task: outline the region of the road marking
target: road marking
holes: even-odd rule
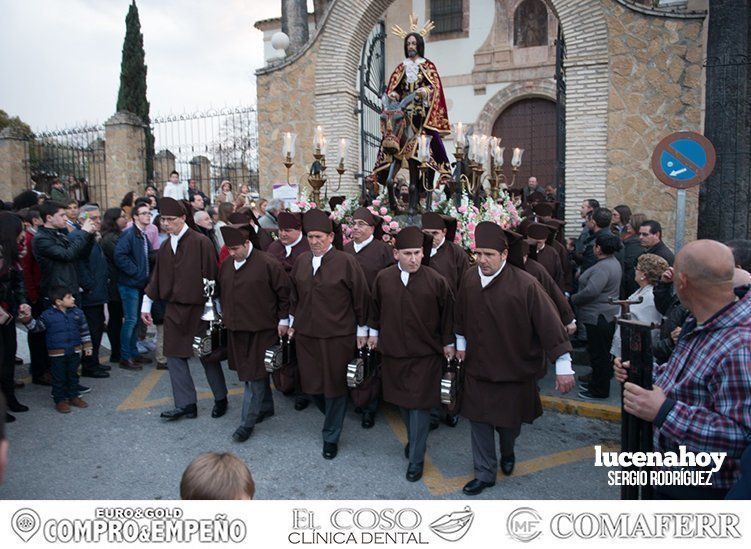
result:
[[[116,411],[123,411],[149,408],[168,405],[173,402],[172,397],[166,397],[150,400],[147,399],[159,381],[167,371],[153,369],[147,375],[131,393],[118,407]],[[214,399],[213,394],[210,390],[197,393],[197,400]],[[244,388],[233,388],[228,391],[228,395],[239,395],[244,393]]]
[[[496,482],[523,476],[568,464],[594,458],[595,453],[593,445],[582,447],[547,455],[516,463],[512,477],[507,477],[499,471]],[[433,463],[428,453],[426,453],[422,481],[433,497],[450,494],[461,490],[466,483],[473,479],[475,475],[467,475],[455,477],[445,477],[439,469]],[[392,430],[402,444],[406,446],[407,440],[406,428],[399,414],[392,409],[386,409],[385,415]],[[617,451],[619,446],[612,444],[603,444],[603,451]],[[471,456],[471,449],[468,454]]]

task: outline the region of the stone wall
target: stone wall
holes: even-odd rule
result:
[[[663,137],[675,131],[686,130],[702,132],[702,107],[704,83],[702,64],[704,56],[703,19],[666,18],[640,14],[609,0],[604,3],[608,23],[610,58],[610,87],[608,117],[608,179],[606,202],[610,208],[618,204],[629,204],[634,212],[640,212],[661,222],[666,240],[674,242],[676,191],[658,182],[650,167],[651,156],[655,146]],[[698,190],[694,189],[687,192],[687,215],[684,242],[696,238],[698,207]]]
[[[29,179],[25,162],[28,154],[28,137],[12,126],[8,126],[0,132],[0,199],[7,201],[28,187]]]
[[[107,193],[107,207],[119,206],[120,202],[127,192],[134,190],[139,191],[145,187],[146,180],[145,165],[145,133],[143,124],[138,116],[126,111],[119,111],[105,122]]]
[[[293,132],[297,134],[296,152],[293,160],[294,164],[290,170],[290,182],[299,182],[304,193],[309,191],[305,177],[313,160],[312,155],[312,143],[315,124],[315,70],[318,53],[318,45],[314,43],[310,48],[306,50],[293,62],[275,70],[262,70],[257,73],[256,81],[258,97],[259,181],[260,196],[270,198],[273,184],[286,181],[286,170],[282,162],[282,137],[284,132]],[[336,147],[331,136],[327,136],[329,144],[329,157],[335,156]],[[343,116],[352,114],[342,112]],[[329,166],[334,163],[329,159]],[[335,171],[330,167],[329,172]]]

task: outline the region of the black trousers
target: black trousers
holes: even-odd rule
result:
[[[15,402],[15,357],[17,349],[17,342],[15,321],[11,319],[10,323],[0,326],[0,387],[7,402]]]
[[[107,333],[111,348],[110,358],[110,362],[118,362],[121,358],[121,341],[120,337],[123,323],[123,311],[122,302],[112,300],[108,304],[109,319],[107,323]]]
[[[613,376],[613,370],[611,366],[610,350],[615,330],[615,320],[608,322],[603,315],[599,315],[597,324],[585,324],[587,333],[587,348],[592,369],[592,375],[588,390],[595,396],[602,397],[609,397],[610,381]]]
[[[33,333],[29,332],[27,338],[30,356],[30,368],[32,380],[38,380],[46,373],[50,371],[50,360],[47,352],[45,332],[37,332]],[[42,299],[31,305],[33,318],[38,318],[44,309]]]
[[[87,369],[97,368],[100,364],[99,359],[99,352],[105,325],[104,304],[100,305],[92,305],[82,307],[90,331],[92,342],[92,352],[91,356],[84,355],[81,360],[82,368]]]

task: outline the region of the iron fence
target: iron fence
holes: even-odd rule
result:
[[[72,195],[78,197],[82,201],[88,201],[106,204],[108,200],[106,178],[104,129],[103,125],[93,125],[50,131],[45,131],[29,136],[28,149],[25,165],[29,186],[49,194],[52,183],[55,179],[60,179]]]
[[[228,180],[232,183],[233,190],[238,191],[242,185],[248,185],[251,192],[258,192],[258,144],[257,111],[252,105],[154,117],[151,128],[155,139],[155,155],[153,181],[159,186],[163,185],[173,169],[179,172],[181,180],[195,179],[201,189],[208,194],[214,195],[221,181]]]

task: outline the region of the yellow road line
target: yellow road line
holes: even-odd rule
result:
[[[573,463],[594,457],[594,445],[590,445],[535,458],[517,463],[514,470],[513,477],[520,477],[563,465]],[[433,463],[430,456],[426,453],[424,470],[422,481],[426,487],[433,496],[447,495],[460,490],[468,482],[473,479],[474,475],[467,475],[455,477],[445,477]],[[405,426],[400,416],[392,409],[387,409],[385,413],[389,426],[403,445],[407,444],[407,435]],[[604,444],[603,451],[617,451],[617,446]],[[497,482],[508,479],[499,471]]]
[[[541,395],[542,408],[563,413],[576,415],[608,421],[616,422],[620,422],[621,416],[619,406],[586,402],[569,398],[565,398],[546,395]]]
[[[118,406],[117,411],[123,411],[144,408],[144,404],[148,396],[154,388],[165,372],[164,370],[159,370],[153,369],[147,375],[123,402]]]

